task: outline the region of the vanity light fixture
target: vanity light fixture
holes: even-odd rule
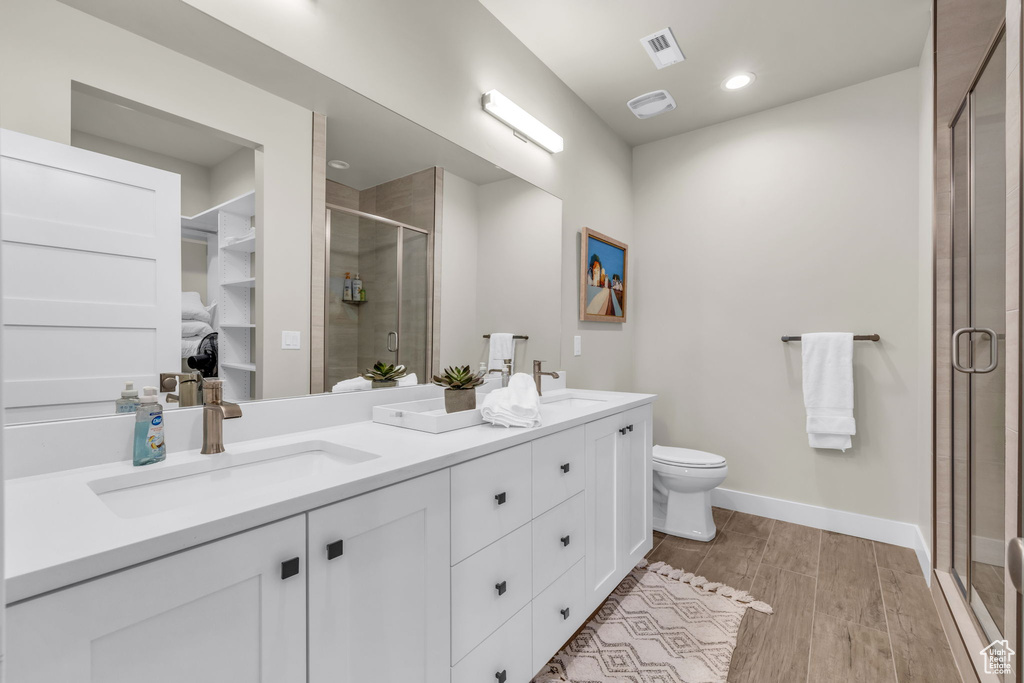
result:
[[[551,153],[557,153],[563,151],[563,138],[549,128],[509,99],[496,90],[490,90],[482,95],[482,106],[485,111],[513,129],[517,136],[525,137]]]
[[[340,160],[328,160],[328,166],[335,169],[342,170],[350,168],[350,163]]]
[[[741,72],[733,75],[724,80],[721,85],[722,89],[728,91],[733,91],[741,89],[753,83],[756,77],[752,72]]]

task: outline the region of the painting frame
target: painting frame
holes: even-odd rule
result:
[[[579,321],[623,323],[627,322],[628,268],[628,244],[584,226],[581,231],[579,285]],[[610,262],[608,266],[614,271],[621,267],[621,276],[614,272],[609,276],[600,261],[602,252]],[[599,269],[591,268],[592,255],[597,258]],[[619,260],[618,252],[621,252],[621,264]],[[617,308],[621,315],[614,314]]]

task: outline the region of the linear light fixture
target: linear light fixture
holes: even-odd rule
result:
[[[510,127],[517,133],[537,144],[551,153],[557,153],[563,150],[563,138],[549,128],[498,91],[490,90],[482,95],[482,106],[485,111]]]

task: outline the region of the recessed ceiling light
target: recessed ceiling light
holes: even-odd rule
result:
[[[342,170],[350,168],[350,164],[344,161],[340,160],[332,160],[328,162],[328,166],[335,169]]]
[[[748,72],[744,72],[742,73],[734,74],[723,81],[721,85],[722,89],[729,91],[737,90],[746,87],[755,81],[755,74]]]

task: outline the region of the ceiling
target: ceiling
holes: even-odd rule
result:
[[[634,146],[800,100],[918,65],[930,21],[930,0],[649,0],[626,2],[615,0],[480,0],[482,4],[567,84],[622,138]],[[670,26],[687,60],[660,70],[655,68],[639,39]],[[624,104],[637,95],[666,88],[676,99],[677,109],[651,119],[637,120]],[[756,73],[756,82],[741,91],[725,92],[719,85],[728,75],[745,71]]]

